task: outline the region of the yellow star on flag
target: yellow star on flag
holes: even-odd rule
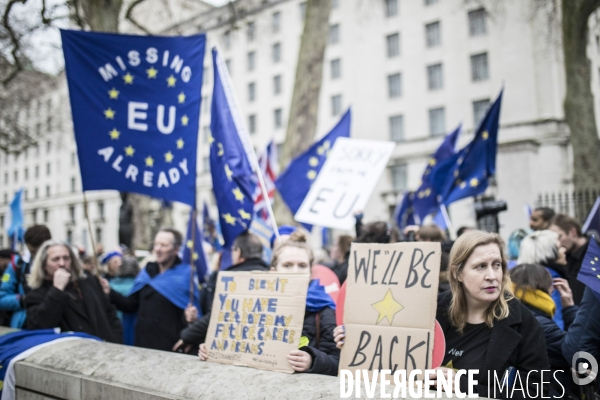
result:
[[[119,91],[118,91],[114,88],[113,88],[109,91],[108,92],[110,99],[118,99]]]
[[[114,119],[116,112],[110,108],[108,108],[108,109],[104,111],[105,118],[108,119]]]
[[[240,187],[236,187],[236,188],[232,190],[232,192],[234,195],[235,199],[243,203],[244,197],[244,195],[239,188]]]
[[[218,143],[218,150],[219,148],[217,155],[219,156],[223,156],[224,152],[224,149],[222,144],[220,143]]]
[[[233,173],[227,163],[224,167],[226,175],[229,181],[231,181],[231,180]]]
[[[376,324],[379,324],[383,319],[387,318],[389,325],[391,325],[394,317],[397,313],[403,309],[404,307],[394,299],[391,289],[388,290],[383,299],[383,300],[372,304],[372,307],[379,313],[378,318]]]
[[[168,87],[175,87],[175,84],[177,80],[173,75],[170,75],[167,79]]]
[[[466,182],[461,182],[460,185],[460,189],[464,189],[466,186],[467,185]]]
[[[113,128],[109,133],[111,140],[115,140],[119,139],[120,133],[116,128]]]
[[[157,70],[152,67],[150,67],[150,68],[146,70],[147,75],[148,79],[155,79],[157,76],[158,70]]]
[[[215,141],[212,135],[209,132],[208,136],[207,141],[208,139],[209,146],[212,145],[213,142]]]
[[[485,130],[482,134],[482,138],[485,140],[487,140],[489,137],[489,133],[486,131]]]
[[[170,151],[164,154],[165,160],[167,163],[171,163],[174,157],[172,153]]]
[[[311,157],[309,160],[309,164],[311,167],[315,167],[318,166],[319,162],[317,158],[315,157]]]
[[[129,72],[127,74],[123,76],[124,83],[127,84],[132,84],[134,79],[134,75],[133,77]]]
[[[198,253],[196,252],[194,252],[192,257],[195,262],[199,257]]]
[[[470,186],[475,188],[476,187],[478,186],[479,182],[477,178],[472,178],[470,181]]]
[[[458,177],[459,173],[458,169],[457,171],[456,169],[454,172],[454,177]]]
[[[145,161],[145,165],[149,167],[153,167],[154,161],[154,160],[151,156],[147,156],[149,157],[146,157]]]
[[[323,155],[325,151],[325,148],[323,146],[319,146],[317,149],[317,154],[319,155]]]
[[[225,213],[227,214],[222,214],[222,216],[225,220],[225,222],[231,225],[235,226],[236,220],[237,219],[230,214],[231,213]]]
[[[599,275],[598,273],[597,278],[600,279],[600,274]]]
[[[132,157],[135,151],[135,149],[130,145],[126,147],[125,146],[125,150],[126,156],[128,156]]]
[[[182,149],[184,146],[184,142],[182,138],[181,138],[177,140],[176,144],[178,149]]]
[[[317,175],[316,171],[312,170],[311,170],[309,171],[308,171],[307,175],[308,179],[313,180],[315,179]]]
[[[330,143],[329,141],[325,141],[323,144],[323,146],[325,149],[329,149],[330,147]]]
[[[429,196],[431,193],[431,189],[429,188],[428,187],[425,191],[425,197]]]
[[[186,98],[185,94],[182,91],[178,96],[178,102],[180,103],[184,103],[184,102]]]
[[[188,248],[192,248],[193,246],[193,242],[192,240],[188,240],[186,243],[186,245]]]
[[[189,117],[188,119],[187,115],[183,115],[181,118],[181,122],[183,126],[187,126],[189,121]]]
[[[429,163],[430,166],[435,166],[436,164],[436,160],[434,158],[430,158]]]
[[[241,218],[243,219],[250,220],[251,218],[251,214],[246,212],[242,209],[239,209],[238,212]]]

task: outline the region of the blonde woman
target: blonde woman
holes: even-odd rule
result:
[[[62,331],[84,332],[111,342],[122,343],[122,329],[121,324],[108,298],[104,293],[97,277],[91,276],[86,278],[76,256],[68,244],[50,240],[43,243],[32,263],[31,273],[28,278],[28,283],[32,290],[26,295],[25,302],[27,314],[26,329],[42,329],[59,327]]]

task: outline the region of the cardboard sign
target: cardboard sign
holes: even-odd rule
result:
[[[376,244],[352,243],[350,254],[344,312],[344,321],[346,329],[346,339],[341,353],[340,368],[349,370],[366,369],[370,370],[387,369],[394,371],[398,369],[407,370],[407,375],[414,369],[424,369],[431,368],[441,255],[441,247],[439,243],[416,242],[412,243]]]
[[[206,341],[208,360],[220,363],[252,367],[260,369],[290,373],[294,373],[286,358],[291,350],[298,349],[303,327],[306,300],[309,278],[308,274],[298,274],[267,272],[230,272],[220,271],[218,277],[217,284]]]
[[[343,138],[338,138],[309,192],[294,217],[296,221],[316,225],[345,230],[351,229],[355,223],[353,212],[364,209],[395,147],[393,142]]]

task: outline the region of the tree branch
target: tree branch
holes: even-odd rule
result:
[[[131,3],[127,10],[125,15],[126,19],[130,21],[136,27],[141,30],[148,35],[152,36],[154,34],[148,30],[135,20],[133,16],[132,17],[132,12],[134,8],[135,7],[141,3],[145,1],[146,0],[135,0],[135,1]]]
[[[12,70],[6,77],[2,79],[2,84],[6,87],[11,80],[15,78],[18,73],[23,70],[23,66],[18,56],[20,48],[20,44],[19,39],[17,35],[10,25],[9,18],[10,13],[13,6],[17,3],[25,4],[26,0],[9,0],[9,1],[5,9],[2,21],[3,25],[9,34],[12,46],[13,47],[11,52],[14,62]]]
[[[74,10],[73,18],[78,26],[83,30],[85,29],[84,22],[79,12],[79,0],[73,0],[73,4]]]

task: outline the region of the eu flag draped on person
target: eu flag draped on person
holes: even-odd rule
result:
[[[22,202],[23,189],[21,189],[16,192],[14,197],[10,204],[10,217],[11,215],[10,223],[7,230],[8,235],[11,245],[11,250],[16,251],[18,242],[23,242],[24,230],[24,222]]]
[[[432,188],[441,196],[441,204],[448,205],[455,201],[483,193],[488,186],[490,177],[495,175],[499,119],[502,97],[502,90],[498,97],[488,111],[475,133],[474,139],[466,146],[454,155],[434,167],[429,175]]]
[[[219,213],[219,217],[224,243],[224,250],[230,250],[232,244],[236,237],[250,228],[253,216],[255,184],[253,178],[253,172],[248,155],[243,143],[241,136],[248,134],[234,94],[234,90],[224,61],[215,48],[212,52],[213,58],[214,84],[211,113],[211,129],[212,135],[209,139],[210,151],[210,164],[214,193]]]
[[[190,212],[186,237],[181,255],[182,263],[191,265],[195,270],[197,275],[198,281],[200,284],[204,282],[209,270],[208,266],[209,264],[203,245],[204,240],[205,239],[197,217],[195,223],[194,222],[195,213],[193,209]]]
[[[81,174],[83,190],[115,189],[120,191],[141,193],[157,198],[195,205],[196,157],[203,65],[206,38],[204,34],[186,37],[141,36],[61,30],[66,72]]]
[[[280,175],[275,184],[282,198],[294,216],[295,215],[308,193],[327,157],[330,150],[338,137],[350,137],[351,111],[349,108],[334,128],[325,136],[314,144],[302,154],[290,162],[286,170]],[[303,224],[308,230],[312,229],[312,225]]]
[[[422,177],[422,183],[415,193],[415,198],[413,204],[414,211],[422,222],[428,215],[440,210],[439,209],[438,193],[432,188],[429,176],[432,169],[441,162],[449,158],[456,153],[456,142],[462,128],[462,123],[457,128],[446,136],[442,143],[433,155],[429,158],[428,163]]]

